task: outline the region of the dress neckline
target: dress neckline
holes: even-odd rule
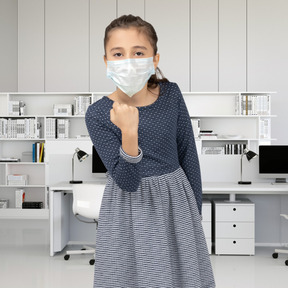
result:
[[[159,86],[159,94],[156,100],[150,104],[149,105],[141,106],[134,106],[139,110],[141,110],[153,107],[159,102],[160,98],[163,98],[161,97],[162,93],[162,89],[161,85],[162,87],[161,83],[162,84],[160,81]],[[104,98],[109,99],[107,100],[113,103],[115,102],[115,101],[111,99],[107,96],[104,96]]]

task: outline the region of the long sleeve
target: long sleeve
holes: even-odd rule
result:
[[[200,167],[192,126],[189,114],[183,97],[181,93],[178,94],[181,94],[179,101],[179,112],[177,126],[177,143],[178,155],[180,164],[184,171],[189,181],[194,193],[200,215],[201,215],[202,211],[202,187]]]
[[[139,155],[135,157],[127,155],[123,150],[121,146],[121,133],[120,129],[108,120],[103,113],[102,113],[92,105],[88,109],[85,116],[86,125],[93,144],[101,159],[109,173],[121,189],[128,192],[135,192],[140,184],[141,179],[139,171],[139,166],[143,156],[142,150],[139,147]]]

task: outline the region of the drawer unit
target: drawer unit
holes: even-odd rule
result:
[[[214,225],[215,231],[214,235],[215,239],[215,254],[232,254],[255,255],[255,205],[249,199],[244,199],[236,202],[226,202],[222,200],[216,200],[213,202],[214,208]]]
[[[210,201],[208,200],[204,200],[203,198],[202,205],[202,224],[205,236],[209,254],[211,254],[212,250],[212,205]]]

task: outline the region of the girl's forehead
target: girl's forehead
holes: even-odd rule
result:
[[[116,28],[109,32],[109,38],[107,44],[118,43],[124,43],[126,44],[139,42],[148,44],[150,43],[147,35],[142,30],[135,27],[132,27],[128,28]]]

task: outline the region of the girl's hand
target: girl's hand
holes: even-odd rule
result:
[[[138,131],[139,119],[139,112],[137,108],[132,106],[128,106],[127,104],[119,104],[118,102],[114,102],[113,107],[110,111],[110,118],[111,122],[117,126],[121,131],[123,133],[137,133]]]

